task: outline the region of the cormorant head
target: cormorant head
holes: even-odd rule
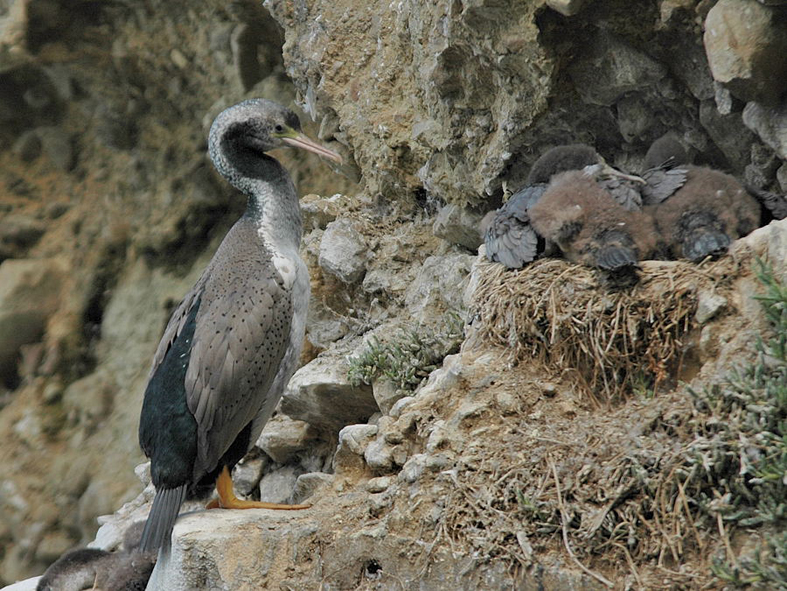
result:
[[[218,168],[236,168],[243,176],[255,177],[256,164],[265,152],[277,148],[290,146],[307,150],[341,164],[342,160],[338,154],[324,147],[305,136],[301,131],[300,122],[296,114],[289,109],[273,101],[265,99],[249,99],[227,109],[217,116],[211,127],[209,137],[209,154]]]

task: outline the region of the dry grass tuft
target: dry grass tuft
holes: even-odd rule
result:
[[[678,261],[643,261],[638,284],[625,290],[614,290],[604,285],[597,271],[562,260],[542,259],[519,271],[508,271],[502,265],[484,262],[478,266],[479,280],[474,296],[473,312],[478,320],[479,336],[486,344],[507,347],[512,362],[531,357],[566,371],[574,372],[587,389],[606,402],[645,385],[654,390],[680,366],[687,333],[693,328],[699,292],[722,292],[730,283],[726,280],[735,264],[730,256],[719,261],[701,265]]]

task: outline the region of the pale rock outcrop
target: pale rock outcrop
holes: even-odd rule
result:
[[[715,80],[725,85],[734,95],[743,100],[761,102],[772,105],[779,102],[787,91],[787,36],[783,33],[786,14],[783,8],[766,6],[753,0],[719,0],[710,10],[705,21],[704,43],[711,71]]]
[[[286,463],[300,452],[309,449],[312,445],[317,434],[314,428],[307,422],[292,419],[285,415],[276,415],[266,424],[258,440],[257,444],[270,458],[279,463]]]
[[[61,287],[66,278],[66,267],[61,259],[19,259],[17,260],[6,260],[0,264],[0,377],[14,373],[21,347],[26,344],[41,341],[49,319],[56,311],[60,304]]]
[[[361,280],[366,270],[367,248],[362,237],[354,227],[352,222],[346,219],[339,219],[327,224],[320,244],[319,257],[319,265],[328,273],[334,276],[343,282],[349,284],[355,283]]]
[[[323,354],[296,371],[283,396],[281,403],[281,411],[293,419],[304,421],[328,432],[338,432],[343,426],[365,420],[377,410],[371,387],[365,384],[353,385],[347,377],[348,368],[345,356],[333,354]]]
[[[462,309],[462,294],[468,279],[469,273],[475,257],[468,254],[455,253],[442,256],[430,256],[425,260],[416,277],[407,290],[405,296],[405,303],[415,323],[429,325],[448,310],[458,311]]]
[[[449,242],[475,251],[483,241],[483,237],[480,231],[480,226],[483,215],[475,211],[453,204],[446,204],[437,214],[433,227],[433,231],[435,235]]]
[[[743,111],[743,122],[752,130],[783,160],[787,160],[787,97],[781,105],[773,107],[768,107],[755,102],[748,102]]]

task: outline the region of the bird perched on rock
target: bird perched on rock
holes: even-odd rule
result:
[[[279,147],[299,147],[340,163],[341,157],[302,135],[298,118],[292,111],[270,100],[251,99],[224,110],[213,122],[209,136],[209,154],[218,172],[248,197],[246,212],[229,231],[206,269],[171,316],[153,360],[140,417],[139,438],[142,449],[151,460],[151,476],[157,492],[141,538],[142,552],[169,548],[171,531],[183,500],[198,487],[216,485],[219,495],[218,505],[225,508],[303,509],[304,505],[280,505],[238,500],[233,492],[230,470],[256,441],[295,369],[304,335],[309,295],[308,269],[298,254],[302,230],[298,198],[290,176],[278,161],[265,153]]]
[[[657,243],[655,227],[649,217],[638,211],[630,211],[620,204],[596,178],[598,164],[580,170],[570,171],[555,175],[538,203],[531,208],[530,215],[533,228],[546,239],[556,243],[568,260],[614,273],[629,273],[638,265],[638,261],[651,255],[654,251]]]
[[[674,136],[665,136],[654,142],[645,158],[645,165],[681,181],[676,181],[673,188],[665,181],[658,190],[644,196],[644,203],[655,221],[668,255],[672,258],[685,258],[698,263],[708,256],[717,256],[726,252],[732,240],[749,233],[758,226],[760,217],[760,205],[734,177],[713,169],[686,164],[686,152]]]
[[[606,165],[594,148],[584,144],[557,146],[543,154],[534,164],[528,177],[526,186],[517,191],[495,214],[485,231],[486,256],[493,262],[499,262],[510,268],[520,268],[540,256],[551,254],[555,246],[535,230],[531,222],[530,210],[537,204],[547,189],[552,178],[559,173],[572,170],[580,170],[590,166],[597,166],[592,173],[596,181],[602,184],[609,195],[630,209],[639,209],[639,193],[631,188],[631,183],[638,181]]]

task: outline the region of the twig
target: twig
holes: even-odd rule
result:
[[[617,547],[623,551],[627,562],[630,569],[637,583],[638,588],[644,588],[642,580],[637,570],[633,559],[629,551],[623,544],[617,542],[611,545]]]
[[[571,558],[583,572],[594,578],[609,588],[615,587],[613,583],[601,575],[592,571],[580,562],[570,547],[567,530],[567,513],[562,498],[559,481],[555,466],[550,455],[547,459],[549,463],[555,482],[561,518],[562,535],[565,547]]]
[[[685,512],[687,521],[689,524],[695,537],[700,553],[703,551],[703,544],[698,531],[694,523],[693,517],[691,514],[685,494],[685,490],[683,484],[679,481],[677,482],[679,495],[683,508]]]
[[[720,535],[724,543],[728,558],[728,559],[736,569],[738,565],[736,558],[731,547],[730,541],[728,536],[727,536],[723,522],[723,517],[719,511],[717,514],[717,523]]]

